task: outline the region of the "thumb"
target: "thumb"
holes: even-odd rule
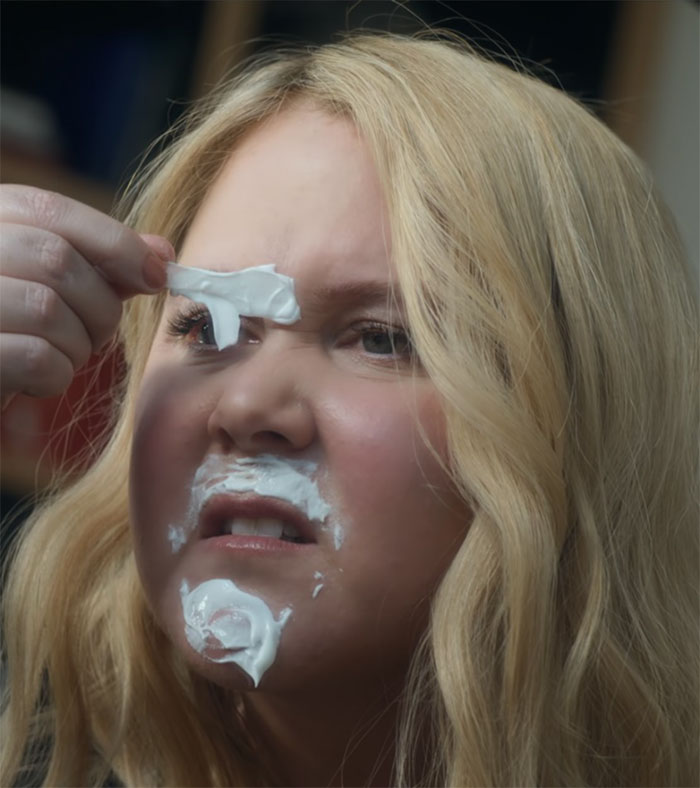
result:
[[[140,236],[143,241],[165,262],[174,261],[176,256],[174,248],[169,241],[162,236],[142,233]]]

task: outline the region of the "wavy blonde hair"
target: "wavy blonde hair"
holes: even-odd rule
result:
[[[448,426],[450,471],[476,515],[435,597],[430,625],[408,678],[397,735],[396,781],[416,785],[695,785],[698,781],[698,309],[676,232],[639,159],[584,107],[539,80],[478,55],[463,41],[442,32],[412,37],[358,33],[326,46],[260,54],[191,117],[175,142],[153,162],[132,190],[127,222],[180,244],[203,197],[241,136],[294,100],[306,99],[357,124],[374,157],[389,209],[393,252],[414,342],[444,405]],[[127,474],[135,396],[164,299],[139,297],[130,302],[122,327],[129,372],[118,423],[102,456],[84,476],[38,512],[20,541],[6,587],[5,623],[9,700],[4,715],[4,785],[24,766],[46,760],[45,784],[99,784],[110,770],[131,785],[252,785],[269,780],[230,698],[185,669],[146,609],[133,559],[127,507]]]

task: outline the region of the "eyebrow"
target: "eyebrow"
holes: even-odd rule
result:
[[[384,307],[395,311],[399,320],[405,320],[405,309],[403,299],[398,287],[384,280],[366,280],[357,282],[344,282],[329,285],[322,284],[306,289],[301,298],[298,290],[295,294],[301,309],[301,319],[307,316],[335,313],[358,308]],[[168,303],[172,302],[172,295],[168,290]]]
[[[319,285],[303,295],[304,306],[311,311],[323,311],[329,309],[346,308],[360,306],[382,305],[396,308],[401,311],[403,310],[403,302],[400,293],[397,288],[386,282],[365,281],[363,282],[348,282],[335,285]]]

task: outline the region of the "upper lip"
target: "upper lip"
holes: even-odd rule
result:
[[[293,525],[305,542],[316,542],[316,528],[297,508],[278,499],[256,495],[219,493],[213,496],[205,503],[200,514],[199,523],[200,537],[204,539],[224,535],[226,523],[234,518],[245,518],[256,519],[267,518],[276,519]]]

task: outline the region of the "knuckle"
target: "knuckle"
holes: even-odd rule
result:
[[[35,218],[40,225],[46,227],[52,227],[56,225],[65,211],[65,203],[63,198],[57,193],[51,191],[40,189],[30,189],[27,194],[27,198],[29,202],[31,210]]]
[[[40,383],[48,377],[56,351],[48,341],[42,337],[30,336],[27,340],[26,348],[24,356],[24,365],[26,374],[29,379]]]
[[[110,221],[105,227],[102,237],[103,244],[106,249],[117,251],[126,243],[132,232],[131,230],[115,221]]]
[[[27,310],[31,319],[34,320],[37,328],[49,328],[55,324],[60,312],[61,300],[57,293],[51,288],[38,283],[29,283],[26,293]]]
[[[0,184],[0,217],[4,219],[12,216],[16,212],[13,210],[18,204],[21,205],[27,203],[27,196],[29,192],[33,188],[15,184]]]
[[[61,281],[66,279],[70,272],[70,263],[71,259],[69,243],[63,237],[50,233],[42,236],[38,243],[38,260],[43,269],[48,275],[52,281]]]

